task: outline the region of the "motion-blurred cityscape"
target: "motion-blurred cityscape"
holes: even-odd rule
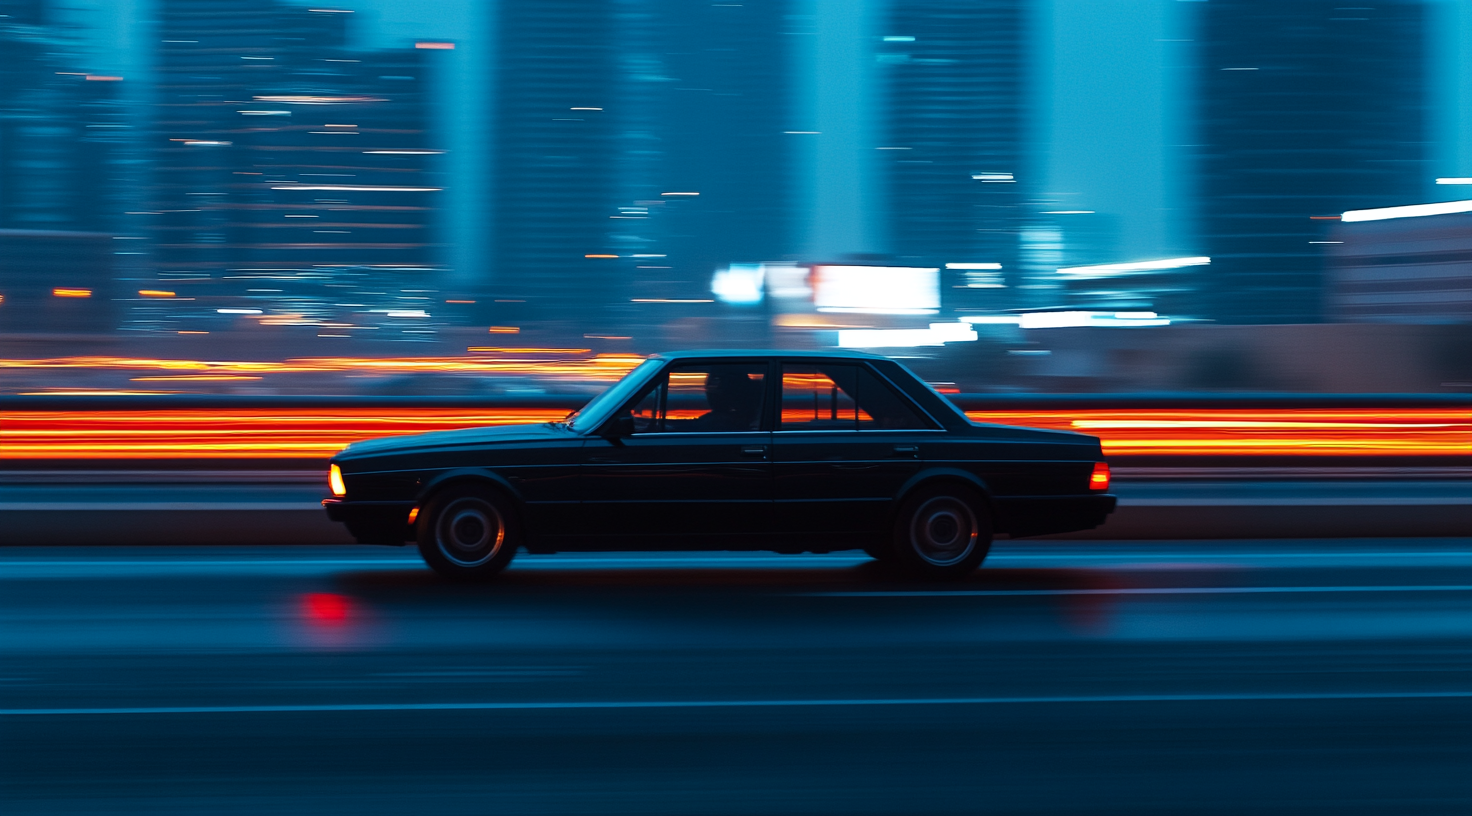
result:
[[[686,347],[859,347],[906,359],[929,380],[962,392],[1276,391],[1465,393],[1472,383],[1472,113],[1472,5],[1451,0],[1399,0],[1350,9],[1336,0],[1089,3],[1082,0],[746,0],[730,3],[659,0],[345,0],[329,7],[288,0],[0,0],[0,358],[6,393],[119,392],[459,394],[534,393],[608,381],[650,352]]]

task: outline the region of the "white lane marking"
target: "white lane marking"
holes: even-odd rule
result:
[[[0,512],[32,511],[45,512],[105,511],[150,512],[195,511],[230,512],[240,511],[261,512],[298,511],[323,513],[320,503],[284,502],[129,502],[0,502]]]
[[[318,566],[406,566],[422,566],[423,562],[418,559],[385,559],[368,560],[328,559],[270,559],[248,560],[146,560],[127,561],[119,560],[109,561],[75,560],[31,561],[18,560],[12,561],[0,560],[0,568],[33,566],[56,567],[154,567],[168,568],[183,566],[289,566],[301,565]]]
[[[1022,561],[1043,560],[1073,561],[1124,560],[1137,561],[1168,558],[1179,559],[1184,557],[1222,559],[1279,559],[1318,558],[1351,560],[1355,558],[1397,558],[1472,557],[1472,551],[1418,551],[1360,552],[1349,550],[1326,552],[1293,551],[1283,552],[1235,552],[1228,549],[1213,549],[1149,550],[1104,552],[1040,553],[1024,551],[1024,547],[1018,546],[1014,552],[993,552],[987,559],[988,564],[1001,560],[1018,560]]]
[[[742,566],[773,565],[787,567],[820,564],[827,566],[846,566],[872,560],[865,556],[778,556],[743,558],[704,557],[668,558],[637,557],[629,558],[587,558],[551,556],[520,556],[510,569],[561,569],[581,567],[622,565],[642,567],[657,567],[699,565]],[[13,566],[78,567],[106,566],[159,567],[190,566],[257,566],[330,565],[353,566],[404,565],[423,566],[422,560],[389,558],[377,559],[319,559],[181,560],[49,560],[45,561],[7,560],[0,558],[0,569]]]
[[[1256,594],[1414,592],[1472,592],[1472,585],[1367,585],[1360,586],[1216,587],[1056,589],[1020,590],[896,590],[837,591],[793,593],[805,597],[995,597],[1026,596],[1205,595]]]
[[[450,711],[562,711],[640,709],[848,707],[1101,703],[1154,703],[1187,702],[1472,699],[1472,691],[1435,691],[1431,692],[1258,693],[1123,695],[1072,695],[1060,696],[917,698],[747,700],[489,702],[198,706],[32,708],[0,709],[0,717],[41,716],[298,713]]]
[[[1460,508],[1472,508],[1472,502],[1462,496],[1448,497],[1332,497],[1310,498],[1299,497],[1151,498],[1138,498],[1120,497],[1119,507],[1301,507],[1305,508],[1351,506],[1440,506]]]

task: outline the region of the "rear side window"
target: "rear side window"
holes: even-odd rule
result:
[[[785,430],[905,430],[930,428],[930,424],[902,397],[885,382],[864,366],[851,364],[787,364],[782,368],[780,429]]]
[[[857,416],[856,403],[852,396],[855,390],[856,367],[849,365],[783,365],[780,428],[784,430],[853,430],[857,428]]]
[[[857,399],[859,406],[858,426],[862,430],[910,430],[931,428],[931,424],[888,384],[866,367],[858,366],[857,371]]]

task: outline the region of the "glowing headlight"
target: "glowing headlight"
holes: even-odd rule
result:
[[[337,464],[331,464],[329,472],[329,486],[334,496],[341,497],[346,495],[346,489],[340,468]]]

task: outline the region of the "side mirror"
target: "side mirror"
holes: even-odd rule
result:
[[[623,414],[613,418],[604,428],[604,435],[613,438],[619,438],[633,435],[636,429],[633,416],[627,414]]]

